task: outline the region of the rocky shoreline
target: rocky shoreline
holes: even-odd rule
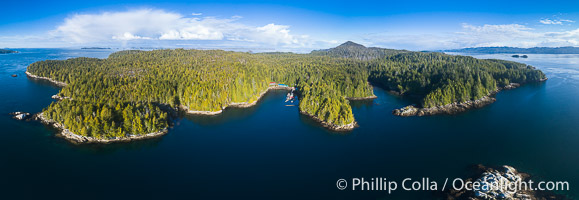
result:
[[[378,97],[374,95],[371,96],[365,97],[346,97],[347,100],[364,100],[375,99]]]
[[[451,189],[444,192],[444,199],[451,200],[485,200],[508,199],[535,200],[560,199],[568,199],[566,196],[554,194],[552,191],[547,191],[533,190],[527,187],[518,188],[514,186],[524,183],[528,183],[531,179],[531,175],[525,173],[519,172],[513,167],[505,165],[501,167],[493,168],[485,166],[478,164],[480,165],[473,166],[472,173],[472,177],[465,179],[465,182],[472,182],[481,186],[478,188],[474,188],[471,190],[457,190]]]
[[[31,74],[30,72],[26,71],[25,73],[30,77],[37,79],[40,79],[47,80],[59,86],[63,87],[67,85],[66,83],[58,81],[52,79],[47,77],[43,77]]]
[[[112,138],[97,138],[78,135],[65,128],[63,125],[53,120],[45,118],[43,114],[44,113],[40,113],[35,115],[35,119],[46,125],[51,126],[61,131],[58,135],[74,143],[103,143],[122,142],[126,142],[151,138],[158,137],[167,133],[168,129],[166,128],[158,132],[150,133],[143,135],[131,135],[126,137]]]
[[[392,110],[392,115],[405,117],[414,116],[427,116],[443,114],[448,114],[450,115],[459,113],[464,112],[471,109],[480,108],[493,103],[497,100],[493,96],[497,94],[500,90],[507,90],[514,89],[522,85],[519,83],[511,83],[504,87],[491,92],[488,95],[476,100],[471,100],[464,102],[460,103],[456,102],[450,104],[428,108],[422,108],[412,105],[397,109]],[[547,78],[539,80],[541,82],[547,80]]]
[[[60,124],[52,120],[44,118],[42,113],[39,114],[35,115],[34,119],[38,120],[45,124],[56,128],[60,130],[60,135],[70,141],[77,143],[100,143],[123,142],[161,136],[167,133],[167,128],[159,132],[142,135],[132,135],[128,137],[103,139],[78,135],[65,128]],[[210,115],[216,115],[221,113],[228,107],[247,108],[256,105],[263,96],[270,90],[291,90],[291,87],[277,86],[270,86],[265,91],[261,92],[257,100],[250,103],[246,102],[233,102],[217,111],[203,111],[189,110],[185,105],[180,105],[179,108],[189,114]],[[345,125],[336,125],[325,122],[314,116],[301,111],[299,112],[303,114],[309,116],[327,128],[334,131],[349,131],[354,129],[358,124],[354,121],[353,123]],[[33,78],[48,80],[49,81],[63,87],[67,85],[66,83],[57,81],[46,77],[35,76],[27,71],[24,73]],[[355,98],[348,98],[351,100],[373,99],[378,97],[374,96]],[[62,100],[70,97],[63,97],[56,95],[52,95],[52,99]]]
[[[234,102],[222,108],[221,110],[217,111],[203,111],[189,110],[186,106],[182,105],[179,107],[187,112],[186,113],[190,114],[207,115],[216,115],[222,113],[225,108],[230,107],[245,108],[250,107],[256,105],[263,96],[270,90],[291,90],[291,88],[290,87],[276,86],[271,86],[266,89],[266,90],[262,92],[256,100],[250,103],[246,102]]]
[[[399,109],[395,109],[392,113],[397,116],[407,117],[412,116],[425,116],[443,114],[455,114],[466,111],[470,109],[476,108],[480,108],[490,104],[496,101],[496,99],[492,97],[488,96],[484,96],[483,98],[475,100],[471,100],[461,103],[456,102],[451,104],[429,108],[419,108],[412,105],[404,107]]]
[[[303,111],[300,111],[300,113],[309,117],[313,119],[319,123],[324,127],[333,131],[337,131],[341,132],[346,131],[350,131],[354,129],[356,127],[358,127],[358,125],[356,121],[353,122],[349,124],[343,125],[338,125],[329,123],[322,120],[315,116]]]

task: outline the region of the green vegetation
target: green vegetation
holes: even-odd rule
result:
[[[369,47],[368,48],[362,45],[349,41],[334,48],[322,50],[315,50],[311,52],[312,55],[327,56],[334,57],[349,58],[366,61],[382,58],[387,56],[410,52],[411,51],[401,50],[387,49],[383,48]]]
[[[405,94],[418,95],[421,99],[421,104],[426,107],[477,99],[501,86],[514,82],[521,83],[538,80],[545,77],[541,72],[523,64],[497,60],[483,60],[462,56],[451,56],[438,53],[423,53],[366,47],[350,42],[328,50],[315,51],[310,54],[272,53],[256,54],[215,50],[186,50],[122,51],[111,54],[108,59],[78,58],[61,61],[43,61],[34,63],[28,67],[29,73],[67,83],[58,95],[70,98],[52,104],[43,111],[47,117],[60,123],[78,135],[102,138],[122,137],[130,134],[136,135],[159,131],[168,126],[168,111],[172,108],[181,108],[197,111],[218,111],[233,103],[256,101],[260,94],[269,87],[269,82],[283,83],[297,87],[300,110],[325,122],[339,126],[354,123],[354,118],[347,97],[360,98],[374,96],[369,81],[379,86]]]
[[[542,72],[524,64],[514,62],[499,60],[483,60],[465,56],[453,56],[440,53],[429,53],[413,52],[390,56],[382,60],[374,60],[369,66],[370,75],[369,80],[373,83],[384,88],[395,91],[401,94],[416,96],[420,98],[418,103],[425,107],[431,107],[449,104],[455,102],[464,102],[470,100],[476,100],[488,95],[499,87],[503,87],[511,83],[522,83],[539,81],[546,77]]]

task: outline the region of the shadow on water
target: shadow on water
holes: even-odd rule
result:
[[[27,77],[29,81],[35,83],[33,84],[38,84],[40,86],[49,86],[53,88],[59,89],[60,91],[61,87],[47,80],[43,79],[34,78],[30,77],[27,76]],[[27,75],[25,74],[24,74],[25,76]]]
[[[374,101],[374,99],[368,99],[364,100],[350,100],[350,106],[354,109],[369,108],[376,104]]]
[[[288,91],[280,90],[269,90],[257,103],[257,104],[252,106],[243,108],[237,107],[228,107],[224,109],[222,113],[214,115],[190,114],[184,113],[181,117],[188,120],[200,125],[205,126],[215,126],[238,120],[246,119],[251,116],[253,116],[257,112],[264,102],[279,98],[280,95],[284,95]]]
[[[89,154],[113,154],[119,151],[135,151],[147,149],[155,149],[162,141],[165,135],[158,137],[141,140],[137,140],[126,142],[118,142],[106,144],[90,143],[89,144],[77,143],[72,142],[60,136],[59,135],[60,130],[51,126],[47,126],[37,121],[24,122],[29,123],[47,130],[52,134],[46,135],[47,139],[58,146],[68,149],[73,149],[79,152]]]
[[[253,115],[256,111],[258,106],[259,106],[260,102],[258,104],[250,107],[244,108],[229,107],[225,109],[222,113],[214,115],[190,114],[185,113],[182,116],[184,119],[189,120],[197,124],[204,126],[214,126],[226,123],[232,121],[243,119]],[[267,97],[270,94],[266,94]]]
[[[122,142],[107,144],[75,144],[67,141],[63,138],[58,138],[64,140],[69,147],[74,148],[83,153],[94,154],[113,154],[119,151],[136,151],[148,149],[154,149],[163,141],[163,136],[158,137],[146,139],[127,142]]]

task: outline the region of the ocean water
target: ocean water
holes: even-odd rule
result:
[[[47,82],[27,78],[25,74],[26,66],[35,61],[50,59],[65,59],[79,56],[106,58],[113,50],[47,49],[19,49],[19,54],[0,55],[0,128],[0,198],[74,198],[119,199],[123,198],[196,199],[438,199],[440,194],[434,191],[404,191],[400,188],[390,194],[386,191],[352,191],[350,180],[357,177],[383,177],[400,183],[405,177],[420,181],[424,176],[438,182],[440,187],[446,178],[465,177],[472,165],[481,164],[494,166],[509,165],[534,176],[532,180],[569,181],[571,190],[559,192],[574,199],[578,197],[579,139],[579,55],[552,55],[530,54],[528,59],[512,58],[510,54],[484,54],[470,55],[479,58],[498,58],[527,63],[544,71],[550,79],[546,82],[528,84],[518,89],[499,92],[496,102],[486,107],[451,116],[409,117],[405,118],[393,116],[391,110],[410,104],[406,100],[390,95],[379,88],[375,88],[376,100],[352,102],[353,111],[360,127],[348,133],[329,132],[312,120],[299,114],[296,106],[285,106],[285,91],[269,92],[255,107],[226,109],[220,116],[185,116],[177,121],[168,134],[159,138],[129,143],[76,145],[55,136],[55,130],[39,123],[13,120],[8,113],[16,111],[39,112],[53,101],[50,97],[58,92],[59,88]],[[350,184],[346,190],[336,189],[336,180],[345,178]]]

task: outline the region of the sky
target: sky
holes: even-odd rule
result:
[[[0,48],[76,48],[81,47],[144,48],[179,48],[218,49],[261,52],[266,51],[286,51],[306,53],[312,50],[330,48],[346,41],[352,41],[368,46],[414,50],[434,50],[492,46],[537,47],[579,46],[579,1],[520,1],[512,0],[458,1],[406,0],[392,1],[311,1],[254,1],[250,0],[222,1],[127,0],[123,1],[100,0],[96,1],[56,1],[5,1],[0,8]]]

